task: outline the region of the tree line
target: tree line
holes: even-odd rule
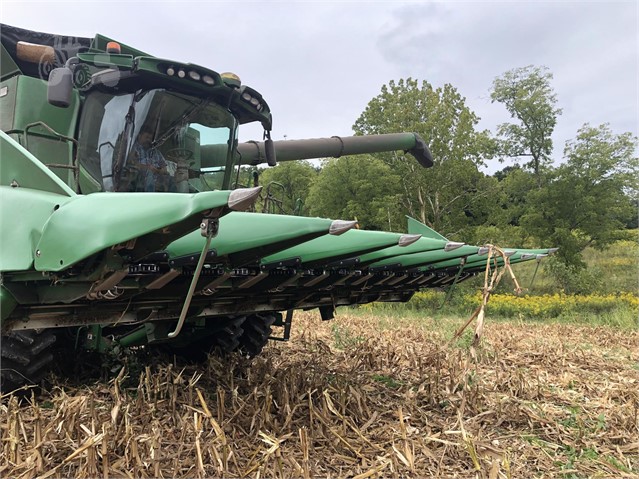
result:
[[[626,235],[628,229],[637,228],[637,202],[639,186],[639,161],[637,157],[637,138],[630,132],[615,134],[607,124],[593,126],[585,123],[565,145],[561,161],[553,157],[552,133],[562,113],[552,86],[552,74],[546,67],[529,66],[508,71],[494,80],[491,91],[491,100],[502,105],[510,115],[510,121],[498,126],[495,132],[477,129],[479,118],[466,104],[465,99],[450,83],[436,88],[428,82],[408,78],[383,84],[380,94],[373,98],[353,126],[355,134],[377,134],[416,131],[429,145],[436,165],[425,170],[411,157],[398,152],[323,160],[319,167],[307,162],[289,162],[260,171],[260,181],[270,192],[265,210],[344,219],[357,218],[363,229],[406,231],[405,215],[412,216],[453,240],[476,244],[489,243],[512,247],[559,247],[555,268],[563,268],[563,273],[577,273],[585,267],[581,252],[588,246],[602,249]],[[481,170],[491,159],[504,162],[504,168],[490,175]]]

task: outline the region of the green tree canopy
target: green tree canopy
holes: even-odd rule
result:
[[[604,248],[620,237],[619,233],[634,208],[632,199],[636,197],[639,186],[639,161],[636,156],[637,140],[631,133],[613,134],[608,125],[593,127],[586,124],[578,132],[576,139],[567,142],[564,154],[566,161],[555,170],[548,185],[528,195],[529,212],[522,217],[522,224],[547,245],[561,246],[558,254],[565,264],[582,266],[581,253],[586,246]]]
[[[356,134],[379,134],[411,131],[420,134],[429,145],[434,158],[435,166],[429,169],[422,168],[412,157],[397,153],[377,155],[401,178],[401,187],[399,196],[403,211],[435,229],[450,234],[460,231],[475,214],[469,211],[483,197],[489,194],[478,186],[484,175],[477,168],[494,153],[494,145],[487,131],[478,132],[475,128],[479,118],[465,105],[464,99],[450,83],[436,89],[427,82],[409,79],[390,82],[382,87],[380,94],[371,100],[353,127]]]
[[[289,214],[303,214],[307,211],[306,203],[311,184],[316,178],[319,170],[307,161],[290,161],[280,163],[276,166],[262,170],[260,176],[260,183],[264,188],[262,196],[269,199],[265,209],[269,212],[283,212]]]
[[[319,175],[310,188],[307,204],[312,215],[317,216],[348,220],[357,218],[361,228],[371,230],[388,230],[389,214],[396,209],[400,178],[389,167],[380,160],[367,155],[358,155],[339,158],[326,161]]]
[[[519,226],[521,217],[525,214],[528,208],[528,196],[531,191],[535,190],[535,179],[533,173],[516,164],[495,173],[494,177],[499,180],[499,187],[500,195],[495,199],[499,207],[492,211],[491,219],[495,225],[504,226],[508,225]]]
[[[538,186],[541,186],[543,172],[551,162],[551,156],[553,148],[551,136],[562,109],[556,108],[557,98],[550,83],[553,77],[546,67],[530,66],[510,70],[494,80],[491,96],[492,101],[502,103],[512,117],[518,123],[506,123],[499,125],[497,133],[500,140],[500,151],[502,156],[519,158],[524,157],[530,158],[524,165],[534,172]]]

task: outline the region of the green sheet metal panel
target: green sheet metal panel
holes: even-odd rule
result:
[[[40,120],[62,135],[74,137],[80,105],[80,101],[78,91],[74,89],[72,93],[71,103],[69,107],[65,108],[56,107],[48,103],[47,94],[47,82],[39,79],[26,76],[17,76],[16,105],[12,130],[23,132],[27,125]],[[48,136],[52,136],[47,130],[41,127],[35,127],[29,132]]]
[[[73,147],[71,142],[63,140],[40,125],[28,127],[37,122],[42,122],[60,134],[66,136],[74,136],[80,102],[78,92],[74,90],[71,105],[67,108],[61,108],[50,105],[47,100],[47,83],[39,79],[20,75],[3,82],[0,88],[0,125],[2,130],[12,136],[19,144],[27,149],[40,163],[71,165],[72,161]],[[73,184],[73,173],[71,169],[56,168],[54,173],[67,184]]]
[[[48,168],[33,155],[12,138],[3,132],[0,132],[0,150],[2,153],[2,163],[0,169],[0,185],[8,186],[14,182],[20,187],[46,191],[67,196],[75,196],[75,193],[58,177]]]
[[[371,264],[369,268],[377,268],[396,265],[407,268],[419,267],[428,264],[469,255],[474,254],[480,249],[475,246],[464,245],[451,251],[438,250],[397,256],[390,258]]]
[[[430,264],[419,268],[419,270],[423,272],[427,272],[439,270],[449,268],[459,267],[462,263],[462,257],[455,257],[457,258],[450,259]],[[486,257],[484,254],[483,259],[484,257],[484,261]],[[469,258],[474,256],[472,254]]]
[[[464,268],[466,271],[485,267],[487,259],[487,254],[480,255],[474,254],[467,257]],[[510,258],[511,265],[520,262],[527,261],[527,259],[522,259],[521,255],[526,253],[533,254],[548,254],[549,249],[521,249],[516,251]],[[425,267],[421,268],[422,271],[431,271],[460,266],[460,258],[451,260],[439,262]],[[503,259],[498,259],[498,264],[503,266]]]
[[[21,73],[20,69],[15,62],[11,56],[2,44],[0,47],[0,78],[4,79]]]
[[[5,81],[0,82],[0,130],[7,132],[13,130],[13,126],[15,111],[17,88],[18,77],[13,77]]]
[[[421,237],[413,244],[403,247],[397,246],[393,246],[370,253],[361,256],[360,258],[361,264],[369,264],[384,260],[394,256],[417,253],[435,250],[443,250],[447,243],[447,241],[436,239]]]
[[[28,135],[26,138],[23,134],[23,143],[34,156],[45,165],[50,168],[52,172],[68,185],[74,188],[74,179],[73,170],[68,168],[50,167],[49,164],[58,164],[70,166],[72,162],[73,147],[71,142],[64,141],[50,136]],[[29,139],[25,143],[24,139]]]
[[[53,212],[55,207],[63,204],[70,200],[69,196],[25,188],[15,188],[8,186],[0,185],[0,271],[24,271],[32,268],[36,246],[40,239],[44,225]]]
[[[42,271],[60,271],[108,247],[161,230],[166,237],[163,247],[185,233],[181,232],[184,228],[195,229],[200,220],[200,212],[227,205],[230,191],[218,191],[193,194],[159,193],[96,193],[84,196],[77,196],[63,205],[52,214],[46,224],[41,238],[37,246],[39,253],[34,261],[36,269]]]
[[[237,255],[248,260],[256,255],[265,256],[316,237],[327,234],[333,221],[329,219],[255,213],[232,212],[220,219],[219,234],[211,241],[211,250],[214,250],[217,257]],[[173,242],[166,247],[171,259],[200,253],[204,245],[205,240],[197,230]],[[242,262],[240,258],[232,263]]]
[[[299,258],[302,264],[334,262],[344,258],[354,257],[377,249],[386,248],[390,245],[397,244],[402,234],[376,231],[356,230],[351,230],[339,236],[327,236],[316,239],[267,257],[262,260],[263,265]]]
[[[537,259],[537,255],[542,255],[544,256],[550,254],[548,249],[518,249],[509,259],[510,264],[516,264]],[[473,256],[469,257],[466,265],[464,269],[468,271],[485,269],[487,258],[486,254],[480,257],[475,257]],[[503,266],[504,262],[503,258],[499,257],[498,256],[497,261],[498,266]],[[531,255],[528,258],[527,255]]]
[[[409,216],[406,216],[407,220],[407,231],[412,234],[421,234],[427,238],[437,239],[441,240],[448,241],[444,236],[429,227]]]

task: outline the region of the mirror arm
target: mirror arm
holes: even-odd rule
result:
[[[273,141],[270,134],[270,130],[264,130],[264,140],[265,155],[267,160],[267,164],[272,167],[277,165],[277,161],[275,149]]]

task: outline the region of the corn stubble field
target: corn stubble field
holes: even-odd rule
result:
[[[291,342],[270,344],[261,356],[251,361],[238,357],[223,360],[213,357],[198,367],[174,362],[168,366],[151,357],[143,363],[129,357],[129,367],[107,379],[91,381],[90,386],[58,379],[32,403],[5,396],[2,401],[0,477],[423,477],[635,477],[639,472],[637,420],[637,331],[558,324],[486,321],[481,346],[470,355],[468,335],[450,345],[451,330],[428,318],[382,318],[371,315],[342,313],[332,322],[322,323],[314,313],[296,314]]]

